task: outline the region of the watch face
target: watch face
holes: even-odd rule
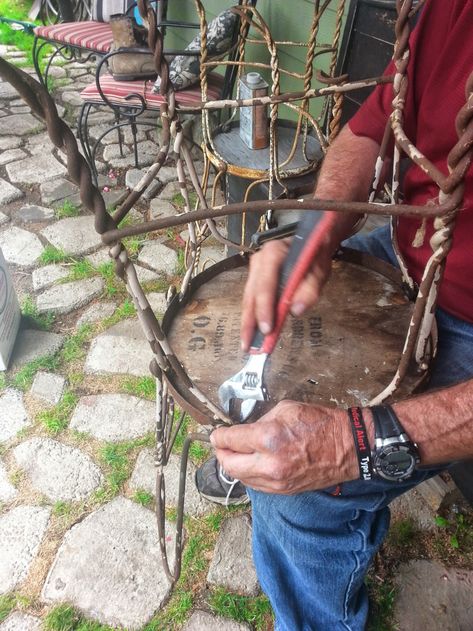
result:
[[[412,474],[419,460],[416,453],[410,449],[407,445],[394,445],[385,448],[380,452],[375,455],[375,469],[380,476],[386,479],[394,481],[401,481],[409,478]]]

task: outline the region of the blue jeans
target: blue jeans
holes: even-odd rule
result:
[[[275,614],[277,631],[361,631],[365,628],[368,612],[368,600],[364,577],[372,560],[388,531],[390,518],[388,504],[396,497],[437,473],[439,469],[423,469],[404,484],[376,481],[365,482],[358,480],[342,484],[341,495],[332,495],[334,489],[307,492],[292,496],[262,493],[249,489],[253,514],[253,554],[260,584],[270,600]],[[438,309],[436,314],[439,331],[439,349],[429,386],[434,387],[452,384],[473,376],[473,326]],[[348,246],[365,251],[396,265],[396,260],[391,245],[388,227],[382,227],[367,235],[356,235],[347,242]]]

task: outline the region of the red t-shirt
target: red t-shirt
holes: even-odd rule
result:
[[[411,56],[408,71],[410,89],[406,103],[404,128],[408,136],[428,159],[448,175],[447,155],[458,139],[455,129],[455,118],[459,110],[465,103],[465,83],[473,68],[473,0],[428,0],[411,38]],[[447,311],[462,319],[473,322],[473,169],[471,165],[467,173],[463,206],[457,216],[452,249],[448,256],[438,304]],[[387,118],[392,110],[392,85],[378,86],[350,121],[349,126],[354,134],[371,138],[380,143]],[[412,244],[422,219],[403,217],[399,220],[398,232],[400,248],[413,278],[419,283],[426,263],[432,252],[428,242],[433,232],[432,220],[428,220],[424,244],[415,249]],[[402,186],[406,203],[420,205],[438,197],[438,187],[417,165],[412,165],[407,172]],[[392,74],[395,70],[391,63],[385,73]]]

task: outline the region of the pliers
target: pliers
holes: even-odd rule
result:
[[[249,358],[243,369],[222,383],[218,391],[220,403],[226,414],[240,423],[246,421],[252,412],[257,401],[266,401],[270,397],[264,383],[264,370],[267,358],[274,350],[281,330],[290,309],[292,297],[308,271],[315,255],[333,223],[333,213],[317,211],[307,211],[299,222],[287,256],[281,270],[278,287],[274,329],[265,336],[257,329],[250,345]],[[238,400],[240,405],[238,410]]]

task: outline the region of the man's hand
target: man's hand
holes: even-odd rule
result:
[[[322,489],[341,482],[358,478],[358,468],[353,440],[346,411],[290,401],[282,401],[255,423],[216,429],[211,436],[211,442],[216,450],[216,456],[226,472],[251,488],[268,493],[293,494],[309,490]]]
[[[250,259],[250,266],[248,279],[244,291],[242,309],[241,337],[243,350],[248,351],[254,333],[257,327],[265,335],[272,331],[274,324],[275,304],[280,271],[290,246],[290,239],[279,240],[267,242],[260,251],[256,252]],[[293,316],[298,317],[317,302],[321,291],[330,274],[332,254],[332,248],[327,246],[322,249],[315,258],[311,268],[297,289],[293,297],[290,310]]]

